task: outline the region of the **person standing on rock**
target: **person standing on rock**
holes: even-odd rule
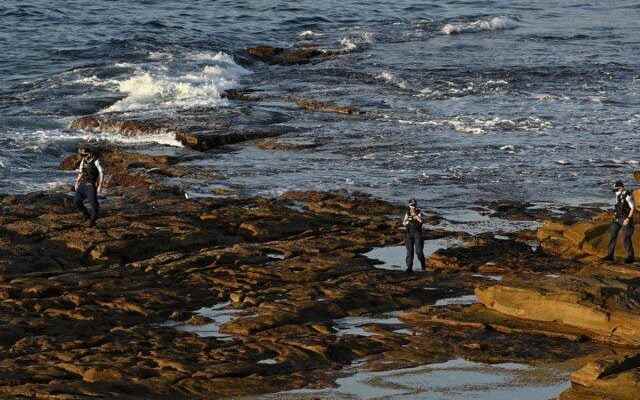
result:
[[[406,229],[405,243],[406,245],[406,257],[407,273],[413,273],[413,267],[414,251],[420,263],[422,270],[426,270],[426,264],[423,250],[424,246],[424,240],[422,236],[422,228],[426,217],[424,213],[417,207],[417,203],[415,199],[411,199],[408,204],[408,209],[403,218],[403,225]]]
[[[75,189],[74,204],[83,214],[89,222],[89,226],[95,226],[99,211],[98,195],[101,191],[104,176],[102,167],[99,162],[97,153],[93,150],[84,147],[80,147],[79,154],[81,159],[75,184]],[[85,199],[89,204],[89,211],[84,204]]]
[[[632,236],[634,231],[633,219],[634,207],[635,209],[632,193],[625,189],[623,182],[617,181],[614,186],[614,190],[616,194],[616,202],[614,211],[615,215],[610,228],[610,238],[608,250],[608,255],[603,259],[613,261],[614,257],[617,239],[621,229],[623,231],[624,245],[627,256],[625,260],[626,263],[633,263],[635,258],[632,240]]]

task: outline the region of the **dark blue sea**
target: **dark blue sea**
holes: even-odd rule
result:
[[[325,143],[319,148],[301,151],[267,151],[245,143],[209,153],[198,160],[226,177],[223,181],[207,181],[192,189],[206,195],[215,187],[227,187],[243,195],[274,195],[292,189],[358,189],[393,201],[415,196],[428,208],[463,209],[483,200],[509,199],[560,205],[610,201],[610,183],[619,178],[632,182],[631,173],[640,166],[640,4],[636,1],[549,1],[460,0],[456,1],[261,1],[3,0],[0,4],[0,193],[20,193],[51,188],[71,182],[74,175],[56,170],[60,161],[93,134],[69,129],[70,122],[78,116],[107,112],[172,114],[182,109],[205,107],[213,114],[244,105],[220,97],[223,91],[232,88],[250,89],[270,99],[257,106],[266,112],[284,114],[297,129],[288,139]],[[245,61],[244,48],[263,44],[284,47],[311,45],[341,53],[327,61],[291,66],[277,66]],[[280,99],[295,96],[351,105],[367,112],[367,117],[354,118],[331,114],[304,112]],[[141,151],[189,154],[170,135],[136,138],[103,135],[99,137]]]

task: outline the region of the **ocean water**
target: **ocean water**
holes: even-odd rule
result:
[[[171,117],[178,109],[205,108],[211,115],[245,107],[282,116],[299,130],[289,136],[297,140],[322,141],[322,147],[294,152],[265,151],[245,143],[207,154],[198,162],[216,169],[245,194],[275,195],[290,189],[358,189],[393,201],[415,196],[434,209],[463,209],[480,200],[508,199],[570,204],[609,201],[609,184],[620,177],[629,182],[640,161],[640,7],[635,1],[521,1],[487,0],[367,2],[355,0],[329,1],[85,1],[3,0],[0,11],[0,192],[19,193],[50,188],[73,180],[72,174],[56,171],[57,163],[91,135],[67,128],[74,117],[100,112],[157,113]],[[311,44],[342,52],[330,60],[297,66],[273,66],[249,61],[242,49],[261,44],[289,47]],[[368,112],[357,117],[304,112],[282,99],[290,95],[347,104]],[[133,139],[102,135],[102,139],[121,142],[136,149],[189,154],[168,135]],[[270,99],[250,106],[222,98],[220,93],[229,88],[249,88]]]

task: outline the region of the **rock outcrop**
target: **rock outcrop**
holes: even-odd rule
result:
[[[640,287],[630,283],[599,277],[585,277],[565,275],[559,277],[539,278],[534,281],[519,281],[513,280],[508,283],[476,289],[476,296],[485,307],[511,317],[527,320],[564,325],[582,330],[595,340],[622,345],[640,346]]]
[[[545,251],[560,257],[581,259],[588,258],[604,257],[608,253],[609,230],[613,215],[609,213],[602,213],[590,219],[574,223],[565,223],[549,220],[538,230],[538,239]],[[622,240],[623,235],[619,235],[615,256],[619,259],[626,257]],[[640,230],[636,229],[632,238],[635,248],[640,248]]]
[[[281,124],[289,118],[277,113],[227,111],[232,115],[221,113],[213,113],[209,110],[192,109],[180,111],[170,118],[145,115],[133,116],[116,113],[107,113],[82,117],[74,120],[69,127],[94,133],[115,134],[125,136],[152,137],[162,135],[172,137],[178,142],[187,147],[199,151],[207,151],[217,147],[258,139],[278,136],[294,130]]]
[[[460,358],[491,363],[592,361],[572,376],[573,386],[562,398],[628,400],[637,391],[638,357],[628,349],[640,346],[639,271],[610,263],[596,263],[584,254],[585,245],[600,235],[598,218],[585,224],[548,222],[538,234],[542,241],[558,240],[578,255],[561,257],[529,247],[533,231],[497,238],[492,234],[474,236],[442,230],[425,231],[426,240],[448,237],[458,245],[436,252],[430,260],[432,271],[409,274],[375,268],[378,263],[362,255],[374,247],[402,244],[400,217],[402,208],[360,193],[290,192],[276,198],[220,198],[186,199],[182,191],[164,182],[165,178],[188,176],[194,172],[177,157],[142,154],[113,146],[103,146],[100,153],[110,179],[97,226],[89,227],[63,191],[0,196],[0,398],[85,399],[89,397],[121,399],[199,399],[240,397],[298,389],[330,387],[342,369],[363,358],[370,369],[405,368]],[[60,167],[69,171],[77,166],[78,156],[69,156]],[[527,213],[528,207],[508,207],[503,212]]]
[[[299,107],[306,111],[332,113],[352,115],[364,114],[365,113],[354,107],[350,106],[343,106],[323,101],[293,97],[291,97],[288,99],[292,101]]]
[[[562,393],[559,400],[603,399],[610,400],[637,400],[640,389],[640,355],[636,353],[621,353],[623,354],[598,359],[589,363],[571,375],[572,388]]]
[[[305,64],[315,60],[328,57],[330,54],[313,47],[297,48],[292,48],[288,49],[277,47],[268,46],[264,45],[246,49],[246,51],[250,56],[268,64],[279,65],[286,65]]]
[[[325,193],[290,193],[279,199],[217,199],[189,200],[169,190],[115,186],[109,192],[96,227],[88,227],[71,205],[71,198],[60,192],[1,197],[0,258],[0,357],[0,397],[36,396],[43,398],[81,399],[90,396],[117,398],[205,398],[249,395],[330,383],[335,370],[357,358],[398,349],[407,342],[399,334],[382,330],[371,337],[335,334],[334,320],[352,315],[390,311],[432,303],[452,290],[423,291],[435,278],[427,274],[415,277],[378,270],[361,253],[369,247],[399,242],[400,234],[387,215],[400,213],[395,206],[366,196]],[[207,324],[214,320],[192,314],[195,309],[221,305],[237,316],[216,328],[227,338],[203,337],[173,329],[174,324]],[[104,151],[111,168],[127,168],[137,162],[154,164],[160,160]],[[438,360],[446,356],[440,351],[424,358]],[[165,159],[167,167],[174,167],[173,159]],[[73,157],[63,164],[72,168]],[[379,329],[374,322],[367,329]]]
[[[97,144],[92,147],[98,154],[105,173],[104,187],[148,187],[160,184],[163,177],[185,177],[193,172],[187,168],[176,165],[180,160],[175,157],[164,155],[150,155],[128,151],[117,146],[106,144]],[[78,154],[65,158],[58,167],[62,170],[71,171],[78,168],[81,160]],[[215,174],[209,176],[215,179]]]

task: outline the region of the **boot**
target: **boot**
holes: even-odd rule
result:
[[[604,261],[614,261],[614,257],[612,255],[608,255],[604,257],[601,259]]]
[[[626,264],[633,264],[635,262],[635,258],[632,256],[630,256],[626,258],[625,261]]]

